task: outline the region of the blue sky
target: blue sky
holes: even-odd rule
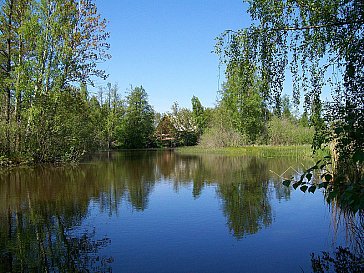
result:
[[[197,96],[205,107],[213,107],[216,102],[219,78],[219,65],[218,56],[212,53],[215,43],[214,38],[227,29],[238,29],[250,25],[250,19],[246,12],[247,5],[240,0],[96,0],[97,6],[102,16],[109,21],[108,28],[111,35],[110,41],[112,59],[101,66],[111,75],[106,82],[96,80],[96,86],[106,85],[107,82],[118,83],[119,87],[119,92],[123,97],[130,85],[137,86],[143,85],[149,96],[149,101],[156,111],[161,112],[169,111],[173,102],[177,101],[181,107],[191,108],[191,99],[193,95]],[[220,71],[220,83],[225,71]]]

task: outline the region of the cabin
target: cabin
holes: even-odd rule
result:
[[[163,147],[175,147],[177,143],[177,130],[171,121],[170,117],[168,115],[164,115],[157,126],[155,132],[155,136],[157,140],[161,143]]]
[[[190,119],[185,120],[181,120],[175,117],[168,115],[164,115],[159,123],[156,128],[155,133],[156,140],[160,142],[163,147],[167,147],[186,146],[196,145],[197,139],[196,127]]]

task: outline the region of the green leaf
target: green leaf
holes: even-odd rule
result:
[[[359,150],[358,152],[357,150],[353,156],[353,161],[356,162],[362,163],[364,160],[364,152]]]
[[[301,183],[303,180],[305,176],[305,174],[302,174],[299,181]]]
[[[337,194],[337,192],[333,191],[331,192],[329,192],[327,199],[328,200],[332,200],[336,198]]]
[[[328,188],[329,182],[323,182],[318,185],[318,186],[321,190],[321,188],[325,188],[326,190],[327,186]]]
[[[336,127],[338,128],[334,128],[336,129],[334,130],[336,134],[339,134],[345,131],[344,130],[342,127]]]
[[[332,175],[330,174],[325,174],[325,177],[324,175],[326,182],[328,182],[332,180]]]
[[[300,187],[300,189],[302,192],[306,192],[306,191],[308,188],[308,186],[304,185]]]
[[[313,185],[309,187],[308,192],[314,193],[316,189],[316,187],[317,186]]]
[[[298,182],[297,182],[292,185],[295,190],[302,184],[299,180]]]
[[[307,175],[306,173],[306,177],[308,181],[310,181],[312,177],[312,173],[308,173]]]
[[[289,187],[291,182],[291,180],[284,180],[282,184],[287,187]]]

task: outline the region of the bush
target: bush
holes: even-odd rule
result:
[[[243,145],[243,139],[239,132],[230,127],[226,127],[220,126],[222,127],[214,127],[207,129],[205,133],[201,136],[200,140],[199,145],[206,148],[210,148],[233,147],[237,147]]]
[[[313,137],[314,133],[314,128],[305,127],[292,121],[292,120],[285,118],[280,119],[280,118],[273,116],[268,124],[268,144],[275,145],[293,145],[312,144]]]
[[[29,133],[23,138],[25,147],[24,152],[37,162],[78,161],[86,151],[92,151],[96,145],[94,130],[94,125],[91,121],[89,108],[86,99],[81,96],[78,91],[71,89],[53,96],[43,96],[40,104],[32,107],[30,114],[31,120]]]

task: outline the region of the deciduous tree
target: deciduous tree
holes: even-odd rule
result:
[[[254,22],[250,27],[236,31],[227,31],[218,38],[217,47],[217,53],[221,54],[227,65],[247,62],[254,63],[257,67],[258,77],[262,80],[261,91],[263,99],[271,102],[273,107],[279,110],[281,103],[281,95],[287,69],[292,73],[292,84],[294,102],[298,104],[303,91],[305,105],[310,114],[312,124],[316,129],[315,146],[319,147],[324,143],[332,142],[335,162],[334,181],[338,183],[333,189],[331,196],[342,196],[345,203],[354,202],[356,209],[364,204],[356,201],[363,200],[363,194],[354,189],[362,182],[364,170],[364,126],[364,35],[364,2],[356,0],[343,1],[339,0],[306,1],[292,0],[280,1],[268,0],[245,1],[249,4],[248,11]],[[321,96],[324,88],[331,90],[333,100],[326,104],[322,102]],[[242,54],[248,50],[252,54]],[[350,194],[349,200],[344,200]]]
[[[125,116],[123,122],[119,127],[119,141],[123,147],[128,148],[145,148],[149,146],[154,130],[154,111],[148,101],[148,96],[144,88],[140,86],[131,89],[129,94],[126,99],[126,103]]]

